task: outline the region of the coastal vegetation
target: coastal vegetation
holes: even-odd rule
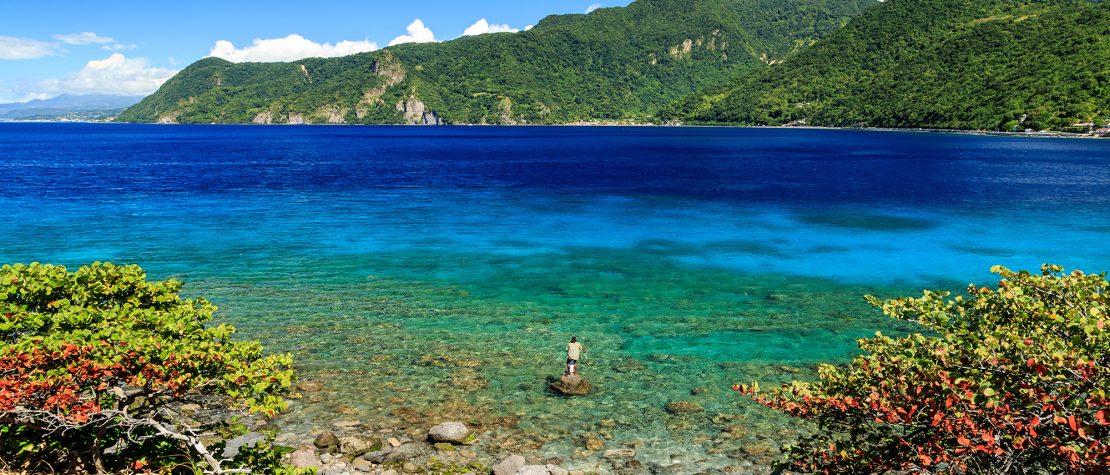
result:
[[[821,366],[818,382],[796,382],[768,393],[759,392],[757,385],[734,387],[763,405],[818,423],[820,430],[791,449],[784,468],[804,472],[839,473],[1102,473],[1110,463],[1110,334],[1105,330],[1110,313],[1110,285],[1105,274],[1065,273],[1062,267],[1046,264],[1039,275],[996,267],[992,271],[1002,276],[995,289],[970,285],[967,297],[927,291],[921,298],[902,298],[884,301],[869,297],[869,302],[890,317],[923,325],[930,332],[895,339],[881,334],[859,342],[865,353],[846,366]]]
[[[262,438],[231,445],[237,430],[234,419],[252,414],[269,417],[285,409],[284,393],[291,383],[290,355],[264,355],[258,342],[233,340],[234,328],[228,325],[208,325],[216,308],[204,299],[181,299],[179,281],[150,282],[140,267],[97,263],[70,272],[59,266],[37,264],[4,266],[0,271],[0,438],[0,468],[36,472],[129,472],[218,473],[253,468],[272,473],[283,473],[281,453]]]
[[[669,107],[660,117],[666,121],[755,125],[803,124],[825,126],[912,127],[995,130],[1070,130],[1083,132],[1110,122],[1110,3],[1087,0],[1000,1],[988,0],[891,0],[866,12],[843,28],[778,65],[755,72],[726,87],[700,91]]]
[[[374,52],[333,59],[312,58],[290,63],[234,63],[210,57],[190,65],[151,96],[119,116],[119,121],[182,123],[274,123],[559,124],[583,121],[651,122],[660,109],[700,89],[725,87],[739,76],[782,60],[840,27],[878,1],[863,0],[639,0],[624,8],[603,8],[586,15],[558,15],[545,18],[529,31],[471,36],[440,43],[399,45]]]

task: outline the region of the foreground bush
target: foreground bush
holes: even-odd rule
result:
[[[922,298],[903,298],[881,302],[870,296],[867,300],[891,317],[919,323],[937,336],[916,335],[895,339],[880,335],[859,342],[865,354],[844,367],[822,366],[818,383],[797,382],[763,395],[755,385],[736,388],[762,404],[817,423],[822,431],[791,448],[784,468],[807,472],[842,473],[871,473],[895,470],[919,473],[1105,473],[1110,464],[1110,335],[1106,330],[1109,308],[1107,275],[1086,275],[1078,270],[1066,275],[1060,266],[1043,266],[1042,276],[996,267],[991,271],[1003,276],[996,289],[969,287],[967,296],[948,300],[949,293],[927,291]]]
[[[149,282],[140,267],[97,263],[70,273],[63,267],[37,264],[0,267],[0,458],[13,468],[40,471],[113,471],[144,470],[173,471],[175,467],[215,472],[261,464],[274,466],[279,459],[273,452],[262,453],[266,445],[243,451],[230,461],[202,443],[202,433],[226,429],[226,419],[237,412],[272,415],[286,408],[282,393],[291,384],[290,355],[263,356],[259,343],[232,341],[233,328],[227,325],[206,326],[216,308],[204,299],[190,300],[179,298],[179,281]],[[203,423],[186,417],[184,413],[213,409],[228,410],[222,421]]]

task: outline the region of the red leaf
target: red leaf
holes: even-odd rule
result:
[[[919,455],[918,455],[924,466],[931,466],[933,462],[933,459],[929,456],[928,455],[923,453],[919,453]]]

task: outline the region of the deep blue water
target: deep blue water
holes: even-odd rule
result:
[[[44,261],[76,264],[94,260],[143,262],[154,274],[186,273],[224,253],[236,253],[245,263],[312,255],[354,254],[406,249],[524,254],[585,246],[632,249],[648,246],[668,257],[692,265],[718,265],[743,270],[821,276],[857,282],[930,284],[949,279],[961,282],[982,278],[993,263],[1032,269],[1047,261],[1094,271],[1110,270],[1110,141],[1007,138],[930,133],[811,130],[697,128],[514,128],[298,127],[0,124],[0,174],[5,180],[0,205],[6,215],[0,261]]]

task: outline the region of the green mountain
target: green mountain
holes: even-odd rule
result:
[[[400,45],[375,52],[330,59],[307,59],[290,63],[232,63],[211,57],[190,65],[153,94],[119,116],[120,121],[199,123],[499,123],[569,123],[579,121],[652,121],[661,108],[703,88],[715,88],[734,82],[736,77],[781,60],[846,24],[878,0],[639,0],[624,8],[599,9],[587,15],[549,16],[529,31],[466,37],[442,43]]]
[[[848,25],[780,64],[743,77],[733,85],[692,94],[660,115],[665,120],[711,123],[779,125],[794,122],[828,126],[920,127],[963,129],[1067,129],[1078,123],[1104,123],[1110,121],[1110,3],[1090,0],[889,0],[851,21]]]

